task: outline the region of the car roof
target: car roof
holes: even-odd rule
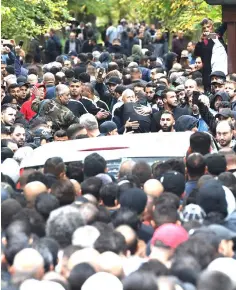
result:
[[[86,156],[92,153],[97,152],[107,160],[116,160],[122,158],[147,157],[184,157],[189,146],[190,136],[193,132],[177,132],[165,133],[161,132],[159,133],[129,134],[112,136],[105,136],[94,138],[88,138],[68,141],[48,143],[37,148],[33,151],[31,155],[24,159],[21,163],[20,168],[26,168],[39,166],[43,166],[47,159],[53,157],[61,157],[64,162],[83,161]]]

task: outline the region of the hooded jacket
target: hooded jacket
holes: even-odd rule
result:
[[[184,115],[180,117],[179,117],[176,122],[175,127],[176,132],[181,132],[190,131],[194,128],[197,127],[198,123],[198,119],[195,118],[195,117],[188,115]]]
[[[129,56],[127,60],[130,61],[136,61],[137,59],[138,63],[143,56],[143,54],[140,46],[136,44],[134,46],[133,44],[132,51],[132,55],[130,57]]]
[[[106,69],[108,68],[108,64],[110,60],[110,56],[108,52],[104,52],[100,55],[99,60],[101,63],[101,67],[105,68]]]
[[[35,94],[32,94],[31,98],[22,105],[20,112],[23,113],[24,116],[27,121],[31,120],[36,114],[31,108],[32,101],[36,98]],[[37,83],[35,86],[38,87],[36,88],[43,87],[44,89],[44,99],[46,95],[46,88],[44,84]]]
[[[223,102],[224,101],[228,101],[229,103],[230,99],[230,97],[227,92],[221,91],[223,92],[217,92],[212,98],[210,103],[210,107],[214,110],[215,110],[214,105],[217,97],[220,96]]]

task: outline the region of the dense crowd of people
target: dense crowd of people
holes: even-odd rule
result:
[[[188,41],[180,30],[169,45],[169,36],[154,25],[141,24],[129,24],[123,18],[117,27],[110,23],[102,36],[103,44],[98,44],[92,24],[73,26],[67,29],[69,36],[63,48],[61,41],[54,29],[45,35],[45,43],[41,46],[36,38],[31,40],[29,50],[25,52],[21,43],[17,46],[14,40],[2,40],[1,57],[1,206],[2,259],[1,284],[3,290],[58,290],[92,290],[96,289],[113,290],[236,290],[236,284],[236,73],[228,74],[227,47],[222,39],[227,27],[224,23],[216,31],[212,19],[205,19],[201,22],[202,34],[198,42]],[[94,137],[98,145],[100,138],[124,134],[137,134],[159,132],[165,138],[165,132],[181,132],[192,131],[185,158],[172,158],[150,164],[144,161],[135,162],[131,159],[122,162],[117,176],[110,175],[106,159],[97,153],[90,154],[84,159],[67,163],[59,156],[49,158],[41,168],[20,169],[21,162],[32,154],[33,150],[48,143]],[[213,139],[217,145],[217,152],[213,151]]]

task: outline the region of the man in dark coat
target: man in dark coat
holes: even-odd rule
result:
[[[65,44],[64,53],[67,54],[72,51],[75,51],[78,55],[81,51],[81,48],[82,44],[80,40],[78,39],[76,39],[76,34],[73,32],[71,32],[68,40],[66,40]]]

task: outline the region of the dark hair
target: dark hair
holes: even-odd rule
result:
[[[61,173],[65,172],[65,165],[61,157],[54,157],[47,159],[47,160],[44,165],[44,174],[52,174],[58,178],[59,178]]]
[[[185,283],[190,283],[194,285],[196,285],[198,277],[201,271],[201,268],[198,262],[193,256],[187,255],[186,256],[180,257],[174,260],[171,266],[170,273],[171,275],[175,276]]]
[[[170,192],[163,192],[161,195],[154,200],[156,205],[163,206],[173,207],[177,210],[178,210],[180,202],[180,201],[179,197],[175,194]]]
[[[73,69],[66,69],[64,73],[67,79],[68,78],[73,78],[75,75],[75,73]]]
[[[147,262],[143,263],[139,269],[140,270],[146,272],[152,273],[157,277],[161,276],[165,276],[169,274],[169,269],[163,264],[159,261],[154,259],[152,259]]]
[[[12,134],[14,132],[17,127],[24,128],[25,131],[25,128],[23,124],[20,123],[16,123],[10,127],[10,134]]]
[[[133,230],[137,232],[141,225],[141,222],[136,212],[126,208],[121,208],[118,210],[113,212],[112,216],[111,214],[112,224],[113,224],[115,228],[121,225],[126,225],[130,226]]]
[[[19,88],[19,84],[13,83],[14,84],[10,84],[8,87],[8,91],[9,93],[11,89]]]
[[[90,81],[90,75],[88,73],[84,72],[82,73],[80,73],[78,77],[79,81],[80,81],[85,84],[85,83],[89,83]]]
[[[108,72],[115,70],[118,70],[119,68],[117,63],[115,62],[110,62],[108,65]]]
[[[83,196],[85,194],[91,194],[96,197],[97,200],[99,200],[99,192],[102,186],[102,180],[97,177],[91,177],[87,179],[85,179],[81,184],[81,188]]]
[[[189,176],[192,177],[199,177],[205,174],[206,163],[204,158],[201,154],[197,153],[192,153],[194,154],[189,155],[186,161],[186,167],[188,171]]]
[[[52,185],[51,190],[51,194],[55,196],[58,200],[60,204],[60,206],[63,206],[68,205],[74,202],[76,194],[74,187],[71,181],[66,179],[67,180],[62,179],[64,180],[59,180]]]
[[[42,182],[48,189],[48,181],[47,177],[41,172],[39,171],[35,171],[31,173],[30,173],[27,178],[26,183],[27,184],[34,181],[37,181]]]
[[[38,212],[42,215],[46,222],[51,212],[59,207],[60,205],[59,201],[54,195],[46,193],[40,193],[36,198],[35,203],[35,207]]]
[[[157,204],[153,213],[153,219],[156,225],[156,227],[158,227],[164,224],[169,223],[176,223],[179,219],[179,215],[176,208],[174,206],[170,206],[162,204]]]
[[[161,175],[170,170],[171,170],[171,168],[170,164],[169,164],[164,161],[162,162],[157,162],[152,165],[152,173],[154,178],[158,179]]]
[[[183,159],[184,158],[172,158],[167,160],[166,159],[166,163],[170,165],[171,171],[176,171],[184,175],[185,175],[185,165]]]
[[[87,55],[84,53],[80,53],[79,55],[78,53],[78,58],[79,58],[81,62],[86,63],[87,61]]]
[[[67,132],[64,130],[59,130],[54,133],[54,137],[58,137],[59,138],[63,137],[67,137]]]
[[[53,239],[48,237],[45,237],[40,239],[40,244],[45,247],[47,247],[52,255],[53,260],[52,260],[54,267],[57,265],[58,261],[58,259],[59,245],[57,241]]]
[[[17,233],[15,233],[15,235],[11,237],[12,238],[8,240],[4,253],[7,263],[11,266],[13,265],[14,259],[16,254],[22,250],[30,247],[29,245],[29,241],[28,236],[21,232]]]
[[[136,176],[139,180],[140,183],[143,184],[152,177],[152,171],[150,165],[148,163],[141,161],[135,164],[132,170],[132,175]]]
[[[102,200],[104,205],[110,207],[116,206],[115,205],[115,200],[119,200],[118,199],[119,188],[117,184],[111,183],[109,184],[107,184],[102,187],[99,194],[100,195],[100,199]]]
[[[84,178],[83,167],[83,163],[80,161],[73,161],[75,162],[70,162],[67,166],[67,177],[70,179],[74,179],[80,183],[83,182]]]
[[[22,209],[22,208],[19,202],[18,203],[15,199],[11,199],[11,198],[2,202],[1,207],[1,226],[3,230],[7,228],[11,223],[13,219],[13,217],[16,213]]]
[[[84,173],[86,177],[90,177],[95,176],[100,173],[104,173],[106,168],[106,161],[102,156],[97,153],[93,153],[89,155],[84,159]]]
[[[32,67],[30,67],[28,71],[28,75],[33,74],[37,76],[38,74],[38,72],[36,68]]]
[[[209,153],[210,151],[211,142],[211,138],[209,134],[202,132],[194,132],[190,137],[190,143],[191,151],[194,152],[199,153],[203,155],[205,155]]]
[[[98,208],[98,214],[96,216],[96,221],[100,222],[107,223],[107,224],[111,222],[111,215],[108,209],[105,209],[107,208],[101,205]]]
[[[235,198],[236,198],[236,178],[233,173],[229,172],[225,172],[221,173],[218,177],[218,178],[222,183],[225,186],[229,188],[232,192]]]
[[[25,208],[23,209],[14,215],[13,220],[16,221],[22,221],[29,222],[30,224],[31,229],[31,233],[35,234],[39,237],[41,237],[45,236],[45,222],[42,216],[34,209]]]
[[[38,253],[42,256],[44,263],[44,269],[45,273],[49,272],[51,267],[52,265],[53,267],[53,256],[49,249],[48,248],[43,242],[42,244],[40,239],[33,244],[33,248],[38,251]]]
[[[91,276],[96,273],[94,269],[90,264],[86,263],[80,263],[74,267],[70,273],[70,276],[68,277],[68,281],[70,285],[70,289],[73,290],[80,290],[84,282]]]
[[[14,154],[14,153],[10,148],[6,147],[1,147],[1,160],[2,162],[6,160],[8,158],[13,158]]]
[[[77,132],[85,128],[83,125],[76,123],[71,125],[70,125],[68,129],[67,130],[67,135],[69,139],[72,139]]]
[[[120,233],[116,231],[112,231],[109,235],[100,235],[98,238],[95,242],[94,247],[99,253],[103,253],[109,251],[113,252],[119,255],[119,254],[124,253],[126,249],[126,245],[124,236]]]
[[[190,237],[189,240],[182,244],[178,247],[177,248],[175,252],[175,257],[180,258],[189,255],[195,258],[198,262],[201,268],[201,270],[205,269],[210,263],[212,261],[215,259],[215,250],[213,246],[208,242],[197,237]]]
[[[143,290],[158,290],[158,288],[155,275],[151,273],[148,273],[145,271],[138,270],[138,271],[132,273],[123,280],[123,289],[126,290],[136,290],[134,289]]]
[[[229,277],[229,276],[219,271],[211,271],[207,270],[203,272],[202,272],[197,282],[197,289],[206,290],[223,290],[221,289],[228,290],[232,290],[234,289],[232,281]]]
[[[7,103],[9,104],[5,104],[1,106],[1,112],[3,113],[4,112],[9,108],[11,108],[17,111],[16,107],[14,105]]]
[[[31,131],[32,130],[33,130],[37,127],[41,125],[47,125],[47,122],[45,118],[43,117],[39,117],[35,118],[32,118],[29,123]]]

